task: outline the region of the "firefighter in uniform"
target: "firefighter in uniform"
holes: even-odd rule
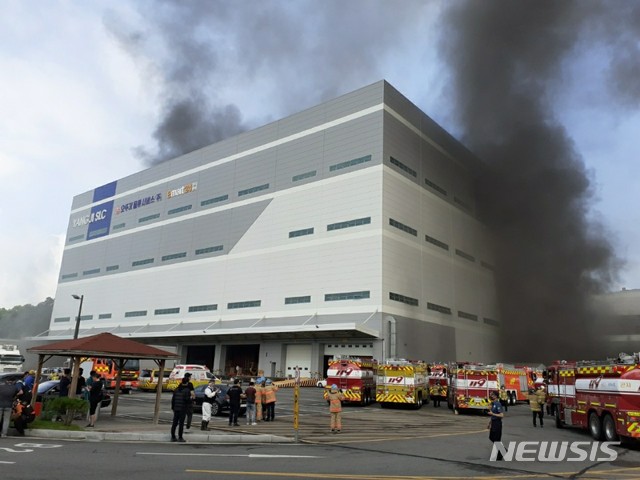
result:
[[[341,393],[336,384],[333,384],[330,391],[328,395],[330,414],[330,418],[331,432],[336,433],[341,433],[341,421],[342,401],[344,398],[343,394]]]
[[[275,393],[278,389],[277,385],[273,385],[271,380],[267,378],[263,391],[262,400],[264,409],[263,413],[264,421],[275,421],[275,415],[276,393]]]
[[[431,389],[431,395],[433,399],[434,407],[438,407],[440,406],[441,398],[443,393],[443,389],[441,385],[439,380],[437,380],[435,384]]]
[[[543,386],[539,385],[536,390],[536,394],[541,410],[540,419],[544,415],[544,411],[546,402],[546,391],[545,391]]]
[[[255,388],[256,390],[256,395],[255,399],[256,405],[256,421],[260,421],[263,420],[262,402],[263,402],[264,383],[265,381],[264,377],[259,377],[256,382]]]
[[[530,389],[528,397],[531,411],[532,412],[533,426],[535,427],[537,426],[536,422],[539,417],[541,429],[543,426],[543,414],[541,406],[539,402],[539,397],[534,389]]]
[[[499,395],[499,399],[502,406],[505,412],[509,411],[508,410],[509,397],[508,393],[503,384],[500,388]]]

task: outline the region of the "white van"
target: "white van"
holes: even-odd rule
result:
[[[175,365],[169,376],[169,380],[166,387],[170,390],[174,390],[181,382],[187,372],[191,373],[191,380],[190,380],[194,387],[201,385],[208,384],[211,379],[215,379],[217,384],[221,381],[209,371],[208,367],[204,365],[186,364],[182,365]]]

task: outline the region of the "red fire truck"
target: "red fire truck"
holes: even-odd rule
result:
[[[528,399],[528,393],[530,389],[535,388],[534,381],[534,372],[530,367],[524,366],[516,366],[508,364],[499,363],[495,365],[498,376],[499,387],[504,386],[507,393],[509,404],[513,405],[517,402],[526,402]]]
[[[619,439],[640,439],[640,363],[638,354],[632,355],[620,354],[617,359],[598,361],[556,362],[548,367],[545,375],[550,406],[555,415],[556,427],[571,426],[587,429],[595,440],[617,441]]]
[[[92,358],[83,358],[80,367],[83,367],[83,375],[88,376],[91,370],[95,370],[104,379],[107,389],[115,389],[118,370],[118,360],[106,358]],[[124,393],[128,393],[133,389],[137,388],[140,365],[139,359],[126,359],[121,373],[120,391]]]
[[[459,363],[453,362],[449,367],[449,384],[447,402],[449,407],[457,414],[464,410],[485,410],[490,408],[489,392],[499,390],[499,384],[498,372],[495,366],[491,366],[482,364],[465,362]]]
[[[323,398],[327,399],[328,391],[334,383],[341,390],[344,397],[343,402],[359,403],[361,405],[368,405],[375,401],[376,383],[376,375],[377,361],[370,359],[347,356],[339,356],[328,362],[327,383]]]

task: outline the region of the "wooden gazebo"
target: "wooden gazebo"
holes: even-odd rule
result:
[[[39,355],[34,392],[36,392],[44,363],[54,356],[63,356],[73,358],[72,382],[69,391],[69,397],[75,397],[81,359],[90,357],[107,358],[115,362],[118,367],[114,396],[111,411],[112,416],[116,416],[120,387],[122,370],[127,359],[147,359],[154,360],[160,369],[158,378],[163,379],[166,360],[179,359],[178,355],[132,340],[123,338],[109,333],[101,333],[96,335],[82,338],[67,340],[29,348],[27,352]],[[162,389],[162,382],[158,382],[153,420],[154,425],[158,423],[159,419],[160,404]],[[35,403],[36,396],[35,393],[32,397],[32,403]]]

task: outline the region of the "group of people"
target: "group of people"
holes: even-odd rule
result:
[[[508,408],[508,398],[503,386],[499,392],[491,391],[489,395],[491,403],[491,407],[487,413],[491,416],[488,426],[489,432],[489,439],[494,443],[501,442],[502,434],[502,419]],[[543,428],[543,423],[544,407],[546,403],[546,392],[540,384],[538,387],[529,389],[528,400],[532,414],[533,426],[537,428],[537,421],[539,418],[540,427]],[[497,460],[503,460],[501,452],[498,450]]]
[[[232,380],[231,384],[224,392],[224,400],[229,404],[229,427],[239,426],[238,419],[243,399],[246,404],[246,425],[257,425],[257,421],[275,421],[275,414],[276,394],[278,387],[269,379],[260,376],[257,380],[251,379],[247,388],[243,390],[239,379]],[[171,403],[173,418],[171,430],[171,442],[185,442],[183,435],[185,428],[189,429],[191,425],[195,395],[195,390],[191,380],[191,374],[187,372],[173,393]],[[222,391],[216,383],[215,379],[211,379],[204,391],[204,400],[202,406],[202,415],[201,430],[207,431],[212,414],[212,405],[219,402]]]
[[[0,384],[0,437],[7,437],[10,423],[12,420],[19,435],[24,435],[26,426],[35,419],[35,413],[31,405],[32,391],[35,380],[35,372],[31,371],[25,373],[22,379],[15,381],[9,379]]]

